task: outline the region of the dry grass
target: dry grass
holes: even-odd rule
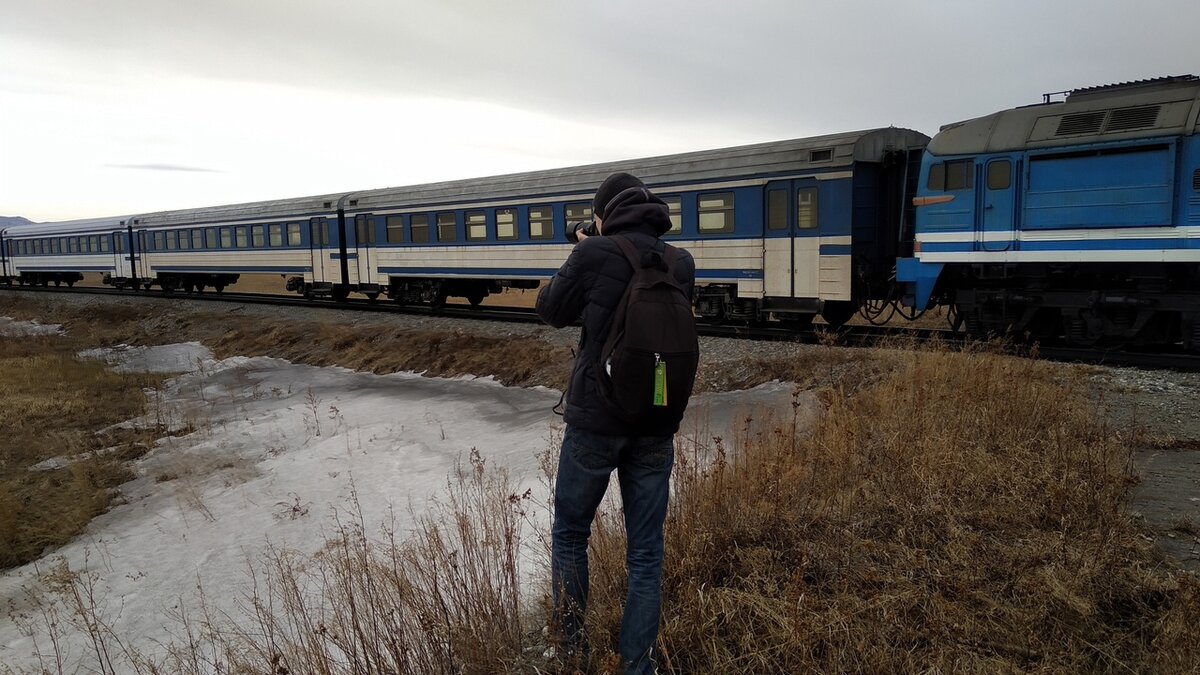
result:
[[[849,398],[836,389],[820,392],[825,410],[809,435],[792,435],[789,420],[747,420],[745,451],[727,458],[718,440],[705,454],[680,457],[668,523],[662,651],[669,673],[774,672],[1184,671],[1200,664],[1200,648],[1188,637],[1200,614],[1200,586],[1192,576],[1167,574],[1125,511],[1132,476],[1129,450],[1118,430],[1109,429],[1088,397],[1086,382],[1055,366],[981,353],[935,351],[904,354],[896,370]],[[594,644],[614,647],[624,593],[624,541],[618,514],[610,513],[598,526],[593,542],[592,629]]]
[[[153,440],[154,431],[115,430],[98,434],[101,429],[143,414],[147,403],[142,387],[153,386],[158,380],[149,376],[116,374],[101,364],[76,358],[77,342],[66,337],[0,338],[0,386],[3,390],[4,414],[0,418],[0,568],[22,564],[40,556],[46,549],[57,547],[81,531],[92,518],[108,509],[116,486],[132,477],[124,463],[144,451]],[[70,462],[61,468],[34,470],[36,464],[58,456]]]
[[[1060,367],[985,353],[932,350],[892,355],[893,369],[877,373],[851,394],[835,386],[816,390],[821,409],[815,425],[797,433],[793,416],[808,416],[802,405],[745,421],[734,454],[725,451],[729,438],[680,452],[668,518],[661,673],[889,672],[1189,672],[1200,662],[1194,631],[1200,616],[1200,581],[1163,564],[1126,512],[1132,476],[1127,438],[1105,424],[1082,376]],[[102,654],[122,653],[137,672],[406,673],[573,672],[544,657],[545,585],[522,583],[521,552],[545,556],[545,532],[526,525],[530,497],[515,492],[504,473],[487,471],[475,456],[449,482],[447,496],[406,539],[371,540],[366,523],[351,515],[313,560],[276,550],[251,571],[256,584],[246,616],[228,617],[203,608],[181,618],[184,639],[154,663],[128,651],[97,617],[87,577],[58,571],[59,587]],[[616,639],[624,593],[624,543],[620,515],[610,507],[597,522],[592,544],[591,657],[583,672],[614,672]]]

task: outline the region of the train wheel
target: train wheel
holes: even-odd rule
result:
[[[347,286],[341,285],[335,285],[332,290],[331,295],[332,299],[338,302],[346,301],[350,292]]]
[[[445,292],[439,291],[430,302],[430,306],[433,312],[439,312],[445,307],[448,296]]]
[[[466,297],[468,301],[472,307],[479,307],[486,296],[482,293],[474,293]]]
[[[856,314],[857,308],[855,304],[851,302],[839,301],[828,301],[823,304],[822,310],[820,314],[823,320],[833,328],[840,328]]]
[[[61,287],[61,280],[56,279],[54,282],[55,287]]]
[[[73,288],[75,281],[72,281],[70,280],[66,282],[67,287],[69,288]]]
[[[225,288],[225,284],[214,284],[213,289],[214,287],[214,291],[218,294],[222,294]]]
[[[380,294],[379,292],[370,292],[365,294],[366,298],[370,301],[374,301],[377,300]]]

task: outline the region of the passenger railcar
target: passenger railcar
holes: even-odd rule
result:
[[[943,127],[929,144],[920,169],[914,253],[898,263],[898,278],[907,288],[908,302],[921,309],[934,305],[951,305],[973,333],[1027,333],[1038,338],[1064,338],[1076,343],[1181,343],[1200,348],[1200,107],[1200,81],[1192,75],[1073,90],[1061,101],[1018,108]]]
[[[895,257],[912,231],[908,203],[926,136],[910,130],[887,128],[620,162],[468,180],[210,208],[153,213],[94,223],[91,233],[112,259],[96,267],[56,251],[54,243],[65,224],[12,233],[10,248],[36,251],[61,274],[102,270],[107,282],[119,287],[160,286],[164,291],[222,289],[243,274],[273,273],[285,276],[287,288],[312,297],[344,298],[354,291],[373,299],[385,293],[397,302],[441,305],[449,297],[463,297],[474,304],[505,287],[534,287],[552,275],[572,249],[565,236],[567,222],[591,219],[590,200],[597,185],[612,171],[632,171],[669,204],[674,228],[664,237],[689,249],[697,261],[697,313],[712,320],[778,318],[804,323],[818,314],[837,325],[850,318],[864,300],[888,296]]]
[[[83,278],[83,272],[113,273],[122,263],[112,232],[122,230],[123,217],[78,220],[56,223],[19,225],[0,229],[0,282],[8,284],[18,283],[24,285],[72,285]]]

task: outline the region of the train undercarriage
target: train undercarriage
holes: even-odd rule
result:
[[[941,294],[943,304],[952,305],[961,323],[972,336],[1011,335],[1031,341],[1059,341],[1080,346],[1130,346],[1176,344],[1193,351],[1200,350],[1200,293],[1196,270],[1184,265],[1156,264],[1118,267],[1104,265],[976,266],[955,271],[942,283],[951,290]]]

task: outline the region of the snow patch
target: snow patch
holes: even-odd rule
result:
[[[197,429],[187,435],[165,438],[134,465],[139,477],[123,486],[121,503],[92,522],[86,533],[48,557],[62,556],[73,569],[93,572],[112,612],[108,617],[118,635],[134,647],[154,654],[157,644],[172,640],[171,608],[196,607],[198,583],[217,611],[237,614],[236,601],[247,593],[247,560],[257,560],[268,544],[314,554],[324,545],[324,535],[335,530],[334,514],[346,513],[352,494],[358,498],[368,530],[391,522],[398,533],[406,532],[445,486],[455,463],[475,448],[489,465],[508,467],[519,490],[532,489],[537,504],[546,500],[539,474],[538,454],[552,448],[562,421],[551,412],[561,393],[544,387],[522,389],[503,386],[491,378],[431,378],[409,373],[383,375],[301,365],[266,357],[216,359],[200,344],[85,351],[123,371],[184,373],[167,381],[146,418],[132,422]],[[716,436],[732,451],[747,417],[773,413],[785,421],[814,406],[808,393],[799,407],[791,385],[775,382],[748,391],[695,396],[677,442],[711,445]],[[16,668],[37,668],[35,645],[48,646],[47,635],[21,628],[9,609],[0,611],[0,663]],[[47,558],[0,574],[0,608],[20,607],[49,562]],[[87,646],[78,634],[62,643],[71,655],[68,671],[86,662]]]
[[[52,335],[60,335],[64,333],[61,326],[57,324],[42,324],[36,321],[21,321],[8,317],[0,317],[0,337],[18,337]]]
[[[151,346],[132,346],[123,344],[112,347],[86,350],[79,353],[79,357],[101,360],[113,366],[114,371],[125,373],[195,373],[214,361],[212,351],[197,342]]]

